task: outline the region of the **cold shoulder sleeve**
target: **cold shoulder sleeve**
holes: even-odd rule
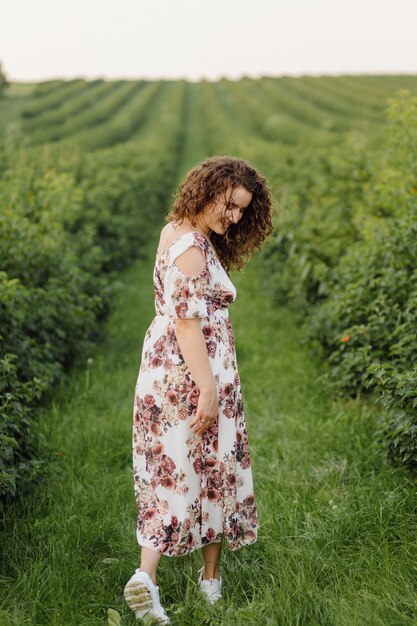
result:
[[[210,274],[206,248],[201,238],[197,234],[189,232],[187,236],[175,243],[171,251],[168,267],[165,274],[164,283],[164,291],[166,308],[169,314],[177,318],[200,318],[208,316],[211,299],[211,295]],[[196,246],[201,250],[204,256],[205,264],[203,270],[199,273],[193,276],[188,276],[181,271],[174,262],[177,257],[192,246]]]

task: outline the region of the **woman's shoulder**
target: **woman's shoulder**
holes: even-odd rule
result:
[[[168,222],[161,230],[158,246],[158,255],[163,253],[168,248],[177,240],[182,239],[186,235],[190,234],[200,245],[205,243],[205,236],[187,226],[183,227],[177,226],[172,222]]]
[[[159,256],[165,249],[174,241],[177,236],[176,231],[172,223],[173,222],[169,222],[165,224],[161,230],[157,250]]]

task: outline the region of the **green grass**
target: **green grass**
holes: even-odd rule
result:
[[[260,256],[232,276],[239,294],[229,310],[234,329],[261,526],[257,543],[232,553],[223,547],[222,570],[225,581],[223,606],[207,607],[197,594],[195,576],[202,557],[200,550],[184,557],[162,557],[158,572],[162,598],[174,624],[276,624],[399,625],[416,623],[416,487],[401,470],[390,468],[371,443],[377,412],[372,403],[356,401],[332,403],[317,383],[320,367],[307,353],[298,329],[286,310],[276,307],[258,281]],[[7,512],[2,540],[5,562],[3,570],[0,624],[17,626],[106,624],[108,606],[120,612],[123,626],[136,623],[122,596],[123,586],[138,565],[139,551],[135,537],[135,508],[131,459],[131,434],[133,397],[144,333],[153,316],[152,272],[157,233],[147,248],[147,259],[139,261],[121,276],[113,312],[105,325],[101,345],[74,367],[42,411],[39,426],[57,452],[46,484]]]

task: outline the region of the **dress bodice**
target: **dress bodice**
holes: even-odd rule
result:
[[[172,315],[176,317],[207,317],[219,309],[227,309],[230,303],[235,301],[237,294],[236,289],[205,236],[198,231],[188,231],[175,239],[155,261],[153,277],[155,296],[155,310],[157,315]],[[197,276],[187,276],[173,263],[177,257],[191,246],[196,246],[203,252],[205,260],[205,267]]]

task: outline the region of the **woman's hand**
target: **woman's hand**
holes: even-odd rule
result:
[[[217,418],[218,412],[218,400],[216,387],[206,390],[200,391],[196,414],[190,423],[190,427],[194,434],[201,435],[213,425]]]

